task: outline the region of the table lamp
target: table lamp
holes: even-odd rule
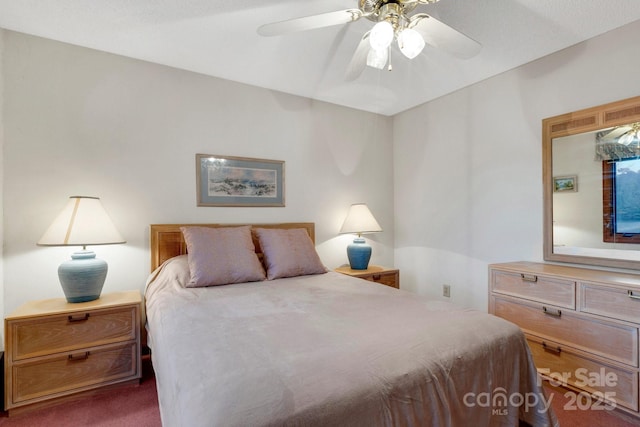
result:
[[[102,245],[126,243],[112,222],[98,197],[72,196],[67,204],[37,243],[40,246],[82,246],[82,250],[73,253],[70,260],[63,262],[58,269],[58,276],[66,298],[69,303],[75,303],[91,301],[99,298],[107,273],[108,267],[105,261],[97,258],[94,252],[86,249],[86,245]]]
[[[367,233],[381,232],[382,229],[372,214],[367,205],[363,203],[359,203],[351,206],[347,216],[340,230],[340,234],[351,233],[358,235],[347,248],[347,254],[351,269],[356,270],[367,270],[372,251],[371,247],[361,235]]]

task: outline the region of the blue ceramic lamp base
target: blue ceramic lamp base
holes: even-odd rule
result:
[[[77,303],[95,300],[99,298],[107,273],[108,268],[107,263],[103,260],[95,258],[95,252],[84,250],[76,252],[71,255],[72,259],[64,262],[59,266],[58,271],[59,278],[66,298],[69,303]]]
[[[347,253],[351,269],[356,270],[367,270],[372,251],[371,246],[367,244],[364,238],[359,237],[354,239],[353,243],[347,246]]]

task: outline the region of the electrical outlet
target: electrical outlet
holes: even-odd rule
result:
[[[449,299],[450,295],[451,297],[450,290],[451,292],[450,285],[446,284],[443,284],[442,289],[442,293],[444,297],[448,297]]]

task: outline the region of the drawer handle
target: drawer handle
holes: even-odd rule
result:
[[[381,279],[381,275],[379,274],[374,274],[373,277],[374,281],[375,279],[376,281]]]
[[[535,275],[529,275],[521,274],[521,277],[522,281],[535,283],[536,281],[537,283],[537,276]]]
[[[79,322],[86,321],[89,319],[90,315],[88,312],[81,317],[74,317],[73,315],[69,315],[68,318],[68,322]]]
[[[562,350],[560,346],[555,346],[555,347],[547,345],[546,342],[542,342],[542,346],[544,350],[550,352],[558,354],[560,354]]]
[[[628,297],[632,299],[635,299],[640,300],[640,295],[635,295],[633,290],[628,290]]]
[[[562,314],[560,309],[556,309],[554,310],[546,308],[548,307],[543,306],[543,310],[544,314],[545,314],[556,317],[561,317],[561,313]]]
[[[88,359],[90,352],[88,351],[81,355],[77,355],[69,354],[68,356],[68,360],[73,362],[78,361],[80,361]]]

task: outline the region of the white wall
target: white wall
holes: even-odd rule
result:
[[[4,113],[3,115],[4,97],[3,59],[4,43],[4,31],[0,29],[0,219],[3,218],[4,205],[3,202],[4,187],[3,183],[4,175],[3,159],[4,147]],[[4,289],[4,258],[3,254],[4,250],[4,243],[0,247],[0,316],[4,317],[4,292],[1,291]],[[4,242],[4,221],[0,221],[0,242]]]
[[[488,263],[520,260],[541,261],[543,241],[542,206],[541,119],[563,113],[640,95],[638,40],[640,36],[640,21],[487,80],[398,115],[394,119],[395,253],[396,266],[401,269],[402,286],[419,293],[440,296],[442,283],[451,284],[452,302],[487,310]]]
[[[98,195],[128,244],[94,248],[98,256],[109,262],[109,272],[103,292],[128,289],[143,289],[149,271],[148,226],[152,223],[315,221],[318,250],[326,265],[333,268],[347,262],[345,249],[352,236],[336,236],[351,203],[366,201],[385,231],[370,238],[374,247],[373,264],[393,265],[392,119],[244,85],[4,30],[4,117],[5,129],[4,158],[4,307],[7,313],[26,300],[63,296],[55,271],[74,249],[37,247],[36,242],[71,195]],[[246,208],[196,207],[195,153],[230,155],[281,160],[286,162],[286,208]]]
[[[611,249],[612,243],[603,242],[602,232],[603,220],[603,183],[602,162],[597,160],[595,156],[595,132],[590,132],[553,139],[552,145],[553,157],[552,176],[576,176],[576,191],[562,192],[553,192],[553,228],[554,244],[560,249],[577,247]],[[575,212],[581,212],[577,218]]]

